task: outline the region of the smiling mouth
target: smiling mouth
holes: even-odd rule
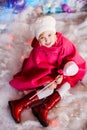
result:
[[[47,46],[51,44],[52,43],[47,43],[44,45],[48,45]]]

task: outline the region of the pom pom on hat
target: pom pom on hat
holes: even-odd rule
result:
[[[56,20],[51,16],[42,16],[38,18],[35,23],[35,35],[37,39],[39,38],[40,34],[41,34],[46,31],[54,31],[52,32],[56,33]]]

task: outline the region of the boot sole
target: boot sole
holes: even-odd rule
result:
[[[35,108],[32,108],[32,112],[37,119],[38,119],[42,126],[47,127],[48,125],[48,123],[44,121],[41,117],[34,109]]]
[[[16,123],[20,123],[20,121],[16,120],[16,119],[13,114],[12,110],[12,106],[10,101],[8,102],[11,112],[11,114]]]

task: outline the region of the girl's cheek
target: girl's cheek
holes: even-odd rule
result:
[[[44,41],[40,41],[40,43],[39,41],[40,45],[44,45]]]

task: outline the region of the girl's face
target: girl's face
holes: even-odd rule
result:
[[[44,32],[40,35],[38,39],[39,43],[41,46],[45,46],[49,48],[50,47],[55,43],[57,38],[56,39],[56,34],[54,32],[50,31],[46,31]]]

